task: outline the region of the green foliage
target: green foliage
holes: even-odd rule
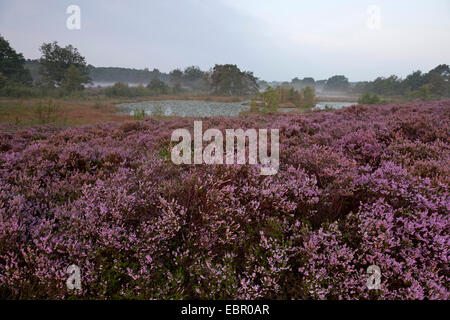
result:
[[[203,78],[204,74],[204,72],[200,70],[200,68],[196,66],[191,66],[189,67],[188,67],[184,70],[183,79],[186,82],[191,82],[199,80]]]
[[[428,75],[430,87],[430,92],[434,95],[439,98],[444,97],[450,97],[450,67],[447,65],[441,65],[430,71]]]
[[[170,83],[176,84],[180,85],[183,79],[183,71],[182,71],[179,69],[175,69],[169,73],[169,79]]]
[[[151,92],[151,93],[155,95],[168,94],[169,90],[169,88],[167,84],[161,80],[157,78],[153,78],[149,84],[148,83],[147,87]]]
[[[0,71],[0,89],[4,88],[6,85],[8,81],[8,80]]]
[[[113,86],[105,88],[104,92],[106,96],[111,96],[132,97],[132,91],[130,87],[126,83],[116,82]]]
[[[146,117],[146,113],[144,108],[138,108],[136,107],[133,111],[133,116],[134,120],[142,120]]]
[[[400,96],[407,100],[416,99],[424,100],[437,99],[441,99],[446,97],[450,97],[450,68],[448,65],[442,64],[429,71],[428,73],[423,73],[420,71],[415,71],[408,75],[403,80],[394,75],[387,78],[381,77],[376,78],[374,81],[365,82],[361,82],[355,85],[352,92],[363,93],[376,93],[376,94],[388,97],[396,97]]]
[[[325,85],[325,89],[331,91],[345,91],[348,89],[349,85],[348,79],[343,75],[336,75],[331,77],[327,80]]]
[[[66,80],[66,77],[70,75],[75,76],[74,68],[78,69],[79,74],[76,75],[77,81],[81,81],[81,84],[88,83],[90,82],[89,71],[83,56],[81,56],[77,49],[70,45],[61,48],[56,41],[52,43],[44,43],[40,48],[42,55],[40,59],[41,69],[41,73],[45,82],[53,86],[62,86]],[[71,67],[72,71],[68,71]],[[68,81],[74,81],[72,79]]]
[[[137,69],[114,67],[96,67],[89,65],[88,67],[89,71],[89,75],[92,80],[96,82],[103,82],[110,83],[114,82],[131,83],[149,83],[152,79],[156,77],[160,79],[165,81],[169,81],[169,75],[162,73],[157,69],[154,69],[151,71],[146,68],[144,69]]]
[[[266,89],[262,94],[263,107],[265,112],[269,110],[272,112],[276,112],[278,108],[279,104],[279,96],[277,90],[269,86]]]
[[[140,97],[160,95],[164,94],[168,94],[170,89],[167,84],[160,80],[155,78],[145,87],[141,85],[134,87],[129,86],[127,83],[116,82],[113,86],[103,89],[104,94],[109,97]],[[178,90],[182,91],[180,87],[178,87],[174,90]]]
[[[0,81],[0,88],[6,86],[6,79],[11,82],[21,84],[27,85],[31,85],[32,81],[31,75],[29,71],[25,67],[25,60],[22,54],[18,53],[10,46],[8,41],[1,36],[0,37],[0,73],[3,75]]]
[[[365,105],[377,104],[381,103],[381,98],[376,94],[371,95],[370,93],[364,93],[358,100],[358,104],[367,104]]]
[[[420,87],[426,83],[426,79],[424,74],[419,70],[420,71],[415,71],[408,75],[403,82],[404,87],[414,91],[420,89]]]
[[[307,86],[301,90],[302,97],[303,97],[301,105],[302,108],[306,108],[309,109],[314,107],[315,105],[315,89],[312,87]]]
[[[400,92],[403,84],[402,83],[401,79],[394,75],[391,76],[387,78],[381,77],[379,77],[372,82],[370,91],[373,93],[386,95],[389,96],[395,95],[396,93]]]
[[[215,94],[228,95],[242,95],[253,94],[257,92],[259,87],[257,82],[257,78],[252,73],[247,71],[243,72],[235,65],[229,64],[224,65],[215,65],[215,66],[211,75],[211,87]]]
[[[78,91],[83,89],[83,85],[82,84],[84,80],[82,75],[78,68],[73,65],[71,65],[68,70],[67,70],[62,83],[62,87],[68,91],[69,92]]]
[[[295,107],[300,107],[302,98],[301,99],[301,95],[295,88],[288,85],[284,85],[286,86],[279,86],[277,89],[278,96],[280,104],[281,103],[292,103]]]
[[[296,88],[300,89],[308,86],[313,87],[315,86],[315,82],[314,78],[310,77],[306,77],[301,80],[297,77],[291,80],[291,84]]]
[[[185,91],[183,89],[179,83],[176,83],[172,88],[172,93],[175,94],[179,94]]]
[[[418,91],[418,95],[419,99],[423,101],[427,101],[430,100],[430,90],[431,86],[430,84],[426,84],[426,85],[421,86],[419,90]]]

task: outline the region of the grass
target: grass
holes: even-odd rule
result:
[[[146,113],[144,108],[135,108],[133,111],[133,116],[134,120],[142,120],[146,117]]]
[[[132,119],[131,115],[117,114],[118,108],[113,104],[120,101],[109,99],[95,100],[77,99],[68,100],[66,99],[40,99],[32,98],[28,99],[0,98],[0,124],[7,124],[21,126],[28,126],[44,124],[54,124],[58,126],[74,126],[109,121],[123,121]]]
[[[114,104],[138,101],[183,100],[197,100],[219,102],[239,102],[248,100],[248,97],[226,96],[194,95],[162,95],[164,96],[140,97],[135,99],[125,98],[109,98],[96,96],[90,97],[37,98],[20,98],[0,97],[0,125],[29,126],[48,124],[64,127],[98,123],[101,122],[120,122],[132,120],[143,120],[146,116],[144,110],[135,110],[134,115],[122,114],[118,113],[118,109]],[[151,116],[158,118],[164,118],[162,110]]]

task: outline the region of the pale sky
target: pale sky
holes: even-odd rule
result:
[[[158,69],[166,73],[173,69],[196,65],[205,70],[217,64],[228,63],[236,64],[243,70],[253,71],[256,76],[265,80],[287,80],[311,76],[317,79],[325,79],[336,74],[345,74],[351,81],[372,80],[378,76],[398,75],[403,77],[414,70],[427,71],[439,64],[450,64],[450,0],[370,0],[308,0],[93,0],[0,0],[0,34],[8,40],[13,47],[27,58],[40,58],[39,47],[43,42],[57,41],[62,45],[71,44],[77,48],[90,64],[97,66],[109,66]],[[81,30],[68,30],[66,26],[67,15],[66,10],[71,3],[81,8]],[[374,25],[367,10],[370,5],[380,9],[380,23]]]

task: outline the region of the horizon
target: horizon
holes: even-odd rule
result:
[[[243,70],[252,71],[259,79],[269,81],[288,81],[296,77],[301,78],[327,79],[334,75],[345,75],[351,82],[370,81],[378,77],[387,77],[394,74],[402,78],[416,70],[426,72],[438,65],[449,63],[450,49],[450,2],[436,0],[431,7],[418,1],[397,1],[393,3],[385,1],[347,1],[337,4],[330,1],[322,1],[318,4],[284,1],[280,3],[246,1],[224,0],[213,2],[190,0],[181,3],[170,1],[135,2],[132,8],[118,1],[100,1],[93,3],[85,1],[61,1],[49,0],[44,4],[21,0],[12,3],[0,2],[0,27],[3,35],[27,60],[40,58],[39,48],[42,43],[56,41],[61,45],[73,44],[86,59],[87,63],[99,67],[118,67],[151,70],[155,68],[165,73],[178,68],[182,69],[193,65],[207,71],[216,64],[236,64]],[[81,8],[81,30],[67,30],[67,7],[73,4]],[[379,9],[379,25],[370,29],[370,5]],[[43,7],[47,9],[45,15],[37,14]]]

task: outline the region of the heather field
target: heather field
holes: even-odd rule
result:
[[[204,128],[278,128],[280,132],[280,170],[275,176],[261,176],[257,165],[174,165],[170,159],[171,133],[178,128],[193,128],[193,118],[147,118],[141,121],[113,122],[63,128],[52,126],[16,127],[4,125],[0,130],[0,299],[71,299],[299,299],[449,299],[449,264],[450,100],[443,101],[349,107],[345,109],[297,114],[251,114],[239,117],[215,117],[202,120]],[[81,270],[81,291],[69,291],[66,286],[67,266],[77,264]],[[375,264],[381,269],[381,290],[367,290],[367,267]]]

